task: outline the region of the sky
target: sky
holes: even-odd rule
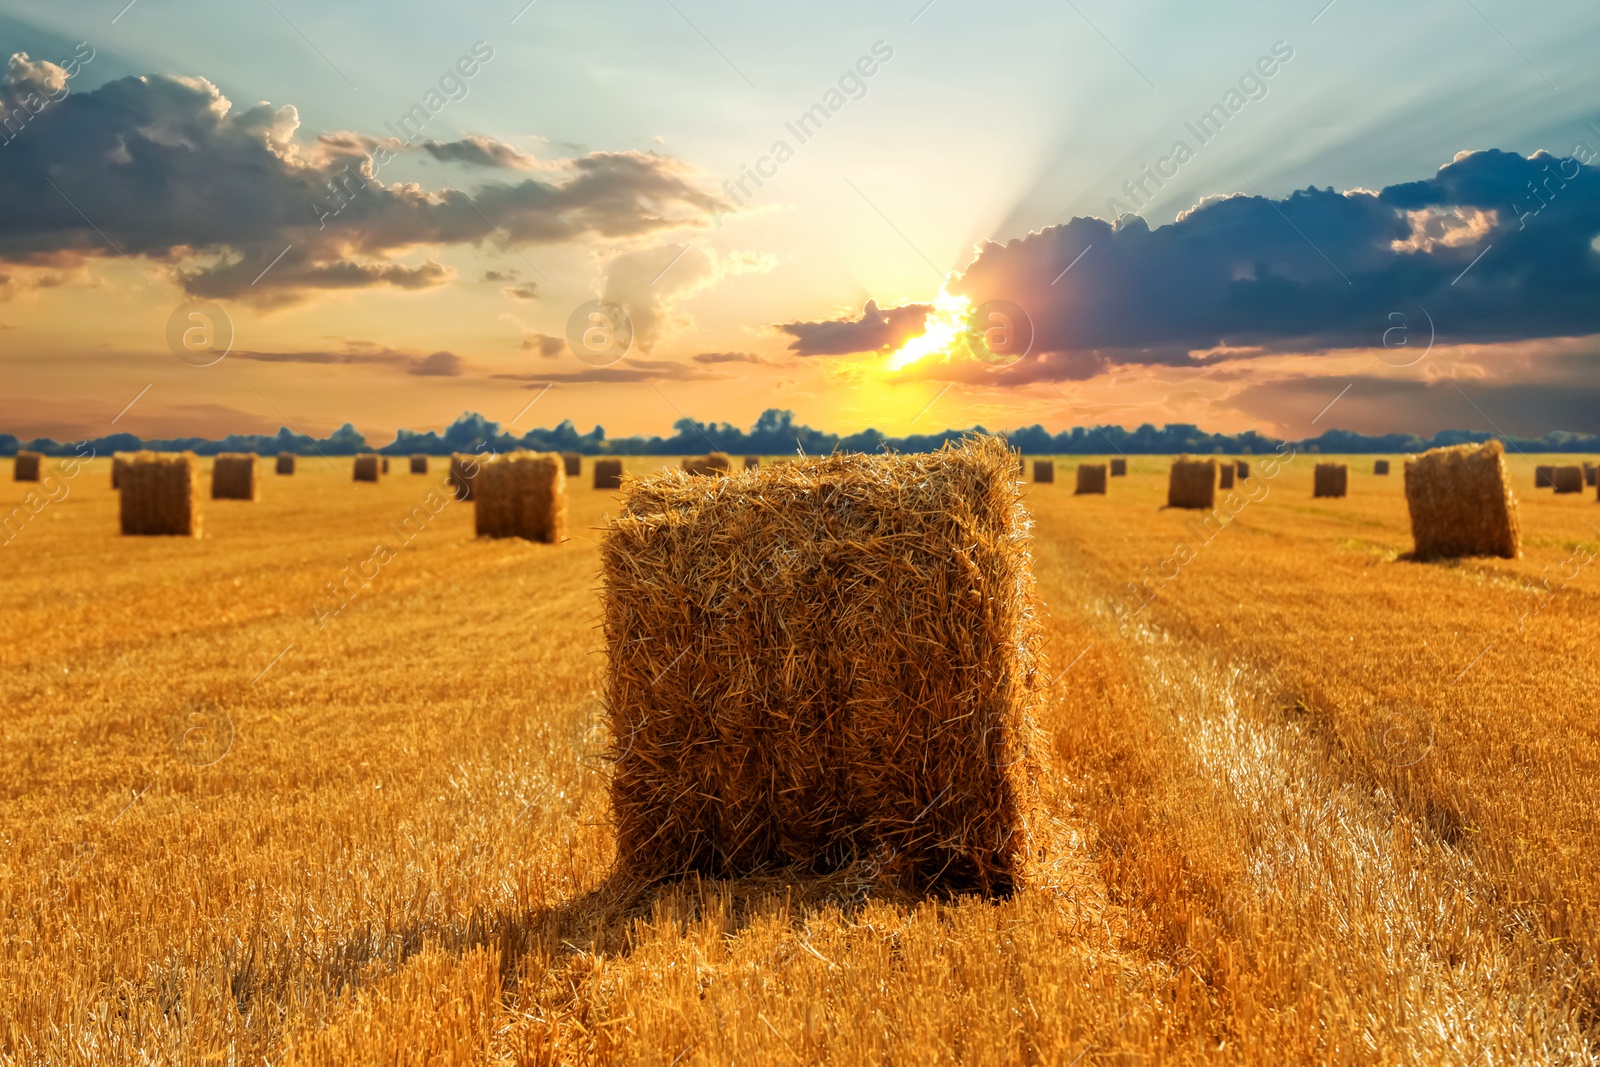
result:
[[[1333,427],[1369,432],[1600,430],[1600,75],[1588,49],[1600,36],[1600,8],[1591,3],[1429,0],[1398,6],[1362,0],[1230,4],[922,1],[781,6],[686,0],[512,0],[457,5],[293,0],[9,0],[0,14],[6,69],[0,105],[0,432],[68,439],[124,430],[149,437],[290,429],[321,435],[349,420],[375,441],[401,428],[438,430],[469,409],[517,430],[569,421],[616,435],[665,432],[681,416],[746,425],[771,406],[833,432],[1177,422],[1303,438]]]

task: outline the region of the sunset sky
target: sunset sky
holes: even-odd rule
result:
[[[1182,422],[1299,437],[1336,427],[1369,432],[1600,430],[1600,63],[1600,6],[1580,2],[1307,0],[1293,3],[931,2],[756,5],[689,0],[510,0],[474,4],[11,0],[0,15],[6,70],[0,171],[0,432],[67,439],[124,430],[147,436],[298,430],[320,435],[349,420],[376,442],[402,427],[437,430],[468,409],[522,429],[568,420],[617,435],[664,432],[681,415],[746,425],[769,406],[836,432]],[[566,340],[575,311],[600,298],[623,308],[633,336],[626,354],[580,353]],[[1000,301],[1026,318],[1027,352],[974,353],[971,311]],[[231,347],[213,362],[195,325],[231,323]]]

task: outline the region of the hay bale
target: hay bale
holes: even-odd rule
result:
[[[1314,498],[1342,498],[1346,496],[1348,487],[1348,468],[1346,464],[1338,463],[1320,463],[1315,466],[1313,494]]]
[[[592,463],[593,475],[593,487],[598,490],[615,490],[621,487],[623,472],[623,460],[615,458],[599,458]]]
[[[1236,461],[1235,466],[1237,477],[1241,479],[1248,479],[1250,476],[1250,464],[1246,461]]]
[[[1384,459],[1374,461],[1373,475],[1380,476],[1386,476],[1390,474],[1390,462]]]
[[[280,476],[288,476],[296,473],[297,458],[294,454],[286,453],[281,453],[276,456],[275,473]]]
[[[1584,487],[1583,473],[1581,466],[1572,465],[1554,467],[1552,473],[1553,488],[1556,494],[1581,493]]]
[[[1077,468],[1077,480],[1075,495],[1093,494],[1104,495],[1107,491],[1107,464],[1080,464]]]
[[[757,456],[745,456],[743,460],[743,468],[746,470],[759,469],[760,465],[760,458]]]
[[[725,453],[719,453],[715,452],[703,457],[685,457],[681,463],[682,469],[690,474],[701,475],[726,475],[731,473],[732,467],[730,457]]]
[[[573,452],[564,452],[560,454],[564,465],[564,472],[567,477],[578,477],[581,473],[581,454]]]
[[[1520,528],[1517,507],[1500,441],[1493,440],[1480,445],[1463,445],[1436,449],[1405,459],[1404,484],[1415,546],[1413,556],[1418,559],[1469,556],[1497,556],[1516,559],[1520,554]]]
[[[428,456],[420,454],[409,456],[409,465],[410,473],[414,474],[425,475],[429,472],[429,461]]]
[[[119,478],[120,527],[123,535],[155,535],[200,537],[202,529],[201,461],[193,453],[163,454],[141,452],[127,457]]]
[[[602,539],[603,624],[607,642],[606,703],[615,751],[611,791],[619,867],[634,877],[663,878],[695,872],[731,877],[795,863],[823,871],[872,856],[886,881],[914,888],[1003,893],[1015,886],[1028,850],[1040,763],[1032,725],[1042,686],[1041,635],[1034,604],[1028,516],[1020,501],[1014,458],[998,438],[978,438],[936,454],[831,456],[765,468],[741,479],[708,481],[672,472],[635,483]]]
[[[213,463],[211,489],[211,499],[216,500],[256,500],[258,495],[258,458],[255,453],[218,454]]]
[[[1125,458],[1118,458],[1109,460],[1109,473],[1111,477],[1125,477],[1127,474],[1127,462]]]
[[[381,472],[380,457],[376,455],[368,454],[355,457],[353,468],[353,480],[357,482],[371,482],[375,483],[379,481]]]
[[[43,456],[39,453],[23,451],[16,454],[14,462],[14,482],[38,482],[40,478],[40,471]]]
[[[127,453],[115,453],[112,458],[111,473],[111,489],[116,490],[120,489],[123,474],[133,454]]]
[[[1173,461],[1169,475],[1168,507],[1206,509],[1214,508],[1217,480],[1217,462],[1213,459],[1195,459],[1181,455]]]
[[[1553,487],[1553,466],[1541,465],[1535,467],[1535,488],[1548,488]]]
[[[390,470],[390,459],[386,456],[381,456],[381,474],[388,474]]]
[[[1236,469],[1233,464],[1225,461],[1219,465],[1219,489],[1230,489],[1234,487]]]
[[[1594,464],[1584,463],[1583,466],[1584,480],[1586,486],[1596,486],[1596,468]]]
[[[1038,483],[1054,483],[1054,465],[1052,460],[1035,460],[1033,468],[1033,482]]]
[[[449,470],[446,481],[454,490],[458,501],[471,501],[473,497],[473,483],[480,469],[480,461],[476,455],[455,453],[451,457]]]
[[[559,543],[566,535],[566,487],[565,464],[558,454],[519,451],[496,456],[480,464],[472,488],[475,511],[475,527],[477,535],[497,538],[514,537],[545,543]]]

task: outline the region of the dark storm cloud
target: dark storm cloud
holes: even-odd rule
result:
[[[789,349],[803,356],[824,355],[843,355],[891,350],[924,332],[926,316],[932,305],[912,304],[880,311],[876,302],[868,300],[860,318],[778,324],[777,329],[794,337]]]
[[[1172,224],[1152,230],[1141,217],[1123,215],[1118,225],[1083,217],[1005,244],[987,243],[953,288],[974,302],[1007,299],[1027,311],[1036,329],[1032,354],[1005,374],[1010,380],[1083,377],[1113,363],[1199,365],[1221,347],[1263,352],[1379,347],[1394,312],[1420,323],[1419,308],[1432,318],[1440,342],[1499,342],[1600,333],[1600,257],[1592,243],[1600,232],[1600,173],[1587,146],[1579,145],[1571,158],[1488,151],[1462,155],[1431,178],[1371,191],[1302,190],[1279,202],[1254,195],[1208,199]]]
[[[292,106],[235,108],[205,79],[152,76],[115,80],[96,89],[70,94],[32,118],[25,132],[6,147],[0,174],[0,261],[37,262],[63,256],[146,256],[174,263],[183,284],[195,295],[280,303],[310,290],[386,286],[420,289],[446,282],[453,272],[433,261],[400,263],[391,260],[420,246],[473,245],[505,235],[517,242],[562,242],[588,237],[627,238],[687,225],[704,225],[723,204],[698,189],[686,164],[650,153],[596,153],[552,166],[538,178],[486,184],[470,197],[453,187],[433,192],[412,184],[384,183],[383,165],[393,154],[384,142],[353,134],[334,134],[306,143],[296,138],[300,117]],[[8,102],[44,74],[13,65],[0,96]],[[495,143],[483,138],[473,149],[493,156]],[[261,273],[287,247],[283,260]]]

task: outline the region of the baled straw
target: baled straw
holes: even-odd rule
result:
[[[473,483],[481,467],[480,459],[477,455],[456,453],[451,456],[449,472],[447,476],[447,483],[453,487],[458,501],[469,501],[473,499]]]
[[[581,472],[581,454],[574,452],[564,452],[560,454],[564,465],[564,475],[570,478],[579,476]]]
[[[1319,463],[1315,466],[1313,493],[1314,498],[1341,498],[1346,496],[1348,488],[1348,466],[1342,463]]]
[[[1480,445],[1468,444],[1436,449],[1405,460],[1404,485],[1415,545],[1414,558],[1421,559],[1485,556],[1516,558],[1520,555],[1520,523],[1501,442],[1493,440]]]
[[[1196,459],[1181,455],[1172,462],[1169,477],[1168,507],[1199,509],[1208,509],[1214,507],[1218,479],[1217,464],[1214,459]]]
[[[1035,460],[1033,470],[1033,482],[1038,483],[1054,483],[1054,467],[1053,460]]]
[[[171,454],[141,452],[128,456],[119,478],[119,507],[121,532],[125,535],[162,535],[200,537],[202,529],[202,494],[200,461],[193,453]]]
[[[1219,489],[1230,489],[1234,487],[1236,473],[1236,469],[1232,463],[1224,461],[1219,466]]]
[[[745,456],[743,459],[743,468],[747,470],[760,468],[760,457],[756,456]]]
[[[378,482],[380,477],[380,456],[369,454],[356,456],[353,466],[353,480],[357,482]]]
[[[619,866],[634,877],[667,878],[695,872],[730,877],[792,864],[827,870],[870,856],[886,880],[912,888],[1003,893],[1011,889],[1027,856],[1040,766],[1033,724],[1042,685],[1041,632],[1035,613],[1028,516],[1020,502],[1014,457],[991,436],[931,455],[830,455],[709,480],[674,471],[632,483],[621,514],[608,524],[601,547],[608,717],[615,752],[612,797]]]
[[[23,451],[16,454],[14,461],[14,482],[38,482],[40,477],[42,454],[35,452]]]
[[[426,475],[429,471],[429,459],[427,455],[423,454],[415,454],[410,456],[409,461],[409,469],[411,474]]]
[[[277,475],[293,475],[296,471],[296,455],[289,453],[279,453],[276,458],[275,470]]]
[[[1535,488],[1548,488],[1553,487],[1553,466],[1541,465],[1535,467]]]
[[[1110,468],[1110,476],[1115,477],[1125,477],[1127,474],[1127,462],[1125,458],[1118,458],[1109,460]]]
[[[614,490],[620,488],[623,472],[623,461],[618,458],[598,458],[592,463],[593,473],[593,487],[598,490]]]
[[[1107,464],[1080,464],[1077,468],[1077,481],[1074,495],[1098,494],[1103,496],[1107,491]]]
[[[566,488],[565,465],[558,454],[520,451],[497,456],[481,463],[473,487],[477,536],[498,537],[518,537],[544,543],[558,543],[566,536]]]
[[[1555,494],[1581,493],[1584,487],[1583,471],[1581,467],[1576,465],[1554,467],[1552,473],[1553,486]]]
[[[1583,463],[1583,467],[1585,486],[1596,486],[1596,469],[1595,465],[1588,463]]]
[[[112,458],[111,473],[111,486],[114,491],[120,489],[123,474],[132,455],[128,453],[115,453]]]
[[[1249,462],[1240,460],[1235,463],[1235,468],[1238,479],[1248,479],[1250,476],[1250,466]]]
[[[213,462],[211,492],[211,499],[216,500],[240,500],[255,501],[258,496],[258,457],[252,453],[218,454]]]
[[[1386,459],[1374,460],[1374,465],[1373,474],[1379,476],[1386,476],[1390,474],[1390,461]]]
[[[388,474],[390,470],[390,460],[388,456],[380,456],[381,468],[381,473]]]

